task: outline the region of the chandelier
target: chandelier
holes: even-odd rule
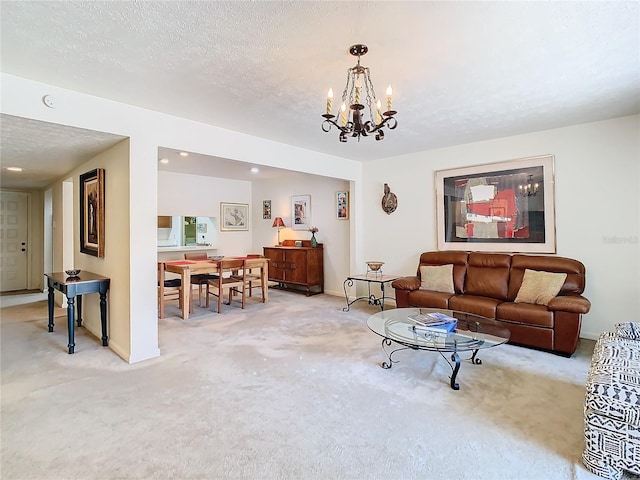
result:
[[[357,57],[357,64],[347,70],[347,82],[342,95],[342,103],[339,109],[339,118],[332,114],[332,107],[333,89],[329,89],[327,98],[326,113],[322,115],[325,119],[322,123],[322,131],[329,132],[334,125],[339,131],[339,142],[347,142],[347,137],[357,137],[359,142],[361,136],[375,135],[376,140],[384,140],[383,126],[394,130],[398,124],[394,116],[397,112],[392,109],[392,93],[391,84],[386,90],[386,111],[382,113],[382,104],[380,99],[376,96],[370,76],[369,68],[361,66],[360,57],[368,52],[368,46],[361,44],[351,45],[349,50],[350,54]],[[368,120],[366,114],[368,109]]]
[[[518,192],[519,196],[525,196],[527,197],[534,196],[538,193],[539,187],[539,183],[534,183],[532,177],[531,173],[528,177],[528,182],[524,185],[519,185]]]

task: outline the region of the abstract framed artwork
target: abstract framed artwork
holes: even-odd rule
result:
[[[336,192],[336,205],[337,219],[343,220],[347,220],[349,215],[348,192],[344,191]]]
[[[496,252],[556,253],[554,190],[554,155],[545,155],[497,163],[447,170],[436,171],[436,190],[437,236],[439,250],[466,250]]]
[[[292,217],[291,228],[294,230],[308,230],[311,225],[311,195],[297,195],[291,197],[291,213]]]
[[[105,215],[104,192],[104,184],[105,176],[104,169],[98,168],[80,175],[80,252],[98,257],[104,257],[105,237]]]
[[[249,231],[249,204],[233,203],[220,202],[220,214],[221,222],[220,227],[221,231]]]
[[[271,200],[264,200],[263,203],[263,219],[271,219]]]

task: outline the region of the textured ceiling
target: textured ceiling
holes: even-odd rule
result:
[[[350,2],[300,1],[294,2],[190,1],[66,2],[1,1],[2,72],[179,116],[324,153],[360,160],[389,157],[444,146],[501,137],[632,114],[640,112],[640,15],[638,2]],[[391,82],[399,126],[380,143],[371,138],[339,144],[336,132],[323,133],[320,127],[327,89],[331,86],[339,97],[344,87],[347,69],[356,63],[346,50],[353,43],[367,43],[370,52],[361,61],[371,69],[371,78],[380,97]]]
[[[87,161],[126,138],[119,136],[66,126],[6,115],[1,115],[0,120],[0,157],[2,161],[2,167],[17,166],[24,168],[22,173],[3,171],[0,177],[0,187],[16,189],[42,189],[54,180],[67,173],[78,165]]]

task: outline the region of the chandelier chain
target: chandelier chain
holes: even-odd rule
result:
[[[373,113],[372,104],[377,99],[374,88],[373,83],[370,77],[370,71],[368,66],[365,71],[365,83],[367,90],[367,103],[369,110],[370,117],[372,121],[376,118]],[[368,91],[370,86],[370,92]]]

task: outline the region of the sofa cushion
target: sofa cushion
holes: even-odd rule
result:
[[[453,264],[446,264],[448,265],[432,266],[420,266],[421,289],[447,293],[455,293],[453,282]]]
[[[455,292],[461,294],[464,290],[464,279],[465,281],[468,254],[467,252],[451,251],[439,251],[435,252],[425,252],[421,254],[417,274],[420,277],[420,271],[419,267],[425,265],[440,265],[453,264],[453,277]]]
[[[559,292],[567,277],[567,273],[553,273],[526,269],[524,275],[522,283],[514,302],[517,303],[527,303],[543,305],[547,305],[551,299],[555,297]]]
[[[584,293],[586,272],[584,264],[576,260],[568,258],[554,256],[532,255],[515,254],[512,258],[511,263],[511,269],[509,281],[509,300],[513,301],[518,293],[526,269],[557,273],[566,273],[567,277],[558,295],[579,295]]]
[[[553,328],[554,324],[554,315],[545,306],[525,303],[519,303],[505,302],[498,305],[496,312],[496,319],[512,322],[549,328]]]
[[[454,295],[449,300],[449,308],[452,310],[474,314],[489,318],[494,319],[496,314],[496,308],[501,302],[493,298],[468,295]]]
[[[509,275],[511,256],[507,254],[483,253],[477,253],[473,252],[469,256],[464,293],[476,296],[484,297],[488,297],[503,301],[507,299],[509,280]]]

